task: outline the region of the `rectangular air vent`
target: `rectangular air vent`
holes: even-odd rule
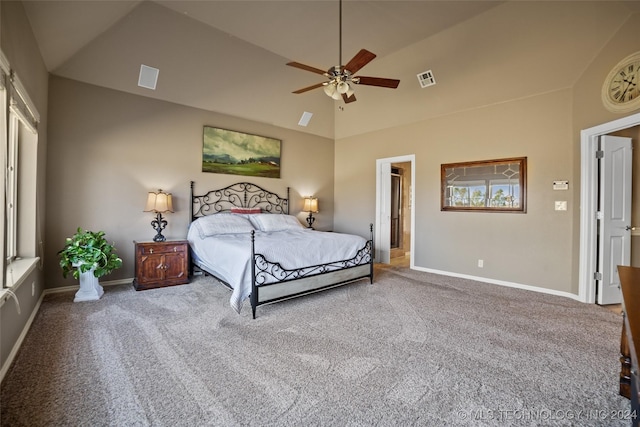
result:
[[[436,84],[435,78],[432,71],[430,70],[417,74],[417,77],[422,88],[425,88]]]
[[[158,79],[159,69],[144,65],[142,65],[140,70],[138,86],[154,90],[156,89],[157,79]]]

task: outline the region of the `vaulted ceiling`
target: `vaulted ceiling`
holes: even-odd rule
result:
[[[339,4],[337,0],[241,1],[92,1],[68,1],[49,0],[22,2],[47,67],[52,74],[114,89],[312,133],[331,138],[375,129],[375,124],[341,128],[335,123],[342,102],[330,100],[320,89],[294,96],[291,91],[325,80],[322,76],[285,66],[290,60],[325,69],[337,64],[339,55]],[[364,48],[379,55],[360,72],[367,75],[402,79],[398,90],[357,86],[358,101],[343,107],[361,115],[384,114],[385,104],[397,98],[409,101],[409,105],[425,102],[423,98],[410,100],[421,90],[415,75],[434,66],[435,75],[444,81],[462,71],[442,74],[447,68],[474,67],[486,77],[507,59],[516,61],[516,68],[528,66],[519,59],[552,61],[562,57],[563,51],[574,66],[584,67],[602,44],[592,43],[610,36],[630,12],[640,10],[640,2],[566,2],[532,9],[530,2],[476,1],[381,1],[345,0],[342,7],[342,63],[346,63],[359,49]],[[141,63],[160,69],[156,91],[136,86]],[[315,114],[308,127],[302,128],[296,124],[304,110]],[[562,69],[556,86],[570,83],[568,62]],[[529,51],[521,58],[516,54],[519,42]],[[588,28],[598,19],[603,20],[595,30]],[[434,114],[443,114],[442,108],[430,107]],[[601,13],[604,7],[614,11],[603,17]],[[505,96],[523,96],[517,90]],[[492,65],[481,63],[485,54]],[[483,54],[477,51],[479,42],[485,50]],[[541,68],[541,80],[547,75]],[[458,84],[471,84],[463,79]]]
[[[155,0],[155,5],[161,5],[187,17],[285,58],[328,68],[336,63],[338,58],[339,17],[340,8],[338,0],[232,1],[171,1]],[[343,6],[343,42],[345,54],[352,55],[363,47],[383,56],[458,24],[497,5],[501,1],[387,1],[345,0]],[[25,6],[48,69],[54,72],[80,50],[145,2],[140,0],[106,1],[49,1],[25,1]]]

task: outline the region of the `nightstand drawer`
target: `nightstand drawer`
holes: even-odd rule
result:
[[[184,243],[168,242],[164,242],[160,243],[137,243],[137,250],[140,254],[144,255],[157,254],[174,253],[181,252],[183,253],[187,251],[187,247]]]

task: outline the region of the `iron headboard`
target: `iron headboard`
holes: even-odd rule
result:
[[[234,208],[258,208],[264,213],[288,214],[289,210],[289,197],[290,189],[288,186],[286,198],[282,198],[277,194],[264,189],[258,185],[246,182],[236,183],[224,188],[210,191],[203,195],[194,195],[194,181],[191,181],[191,206],[190,211],[191,221],[204,216],[224,212],[229,212]]]

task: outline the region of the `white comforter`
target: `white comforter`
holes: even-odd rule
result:
[[[267,232],[255,231],[255,253],[263,255],[269,262],[278,262],[284,269],[293,269],[350,259],[366,244],[366,239],[355,235],[301,229],[297,230]],[[243,302],[251,293],[251,248],[250,233],[222,234],[204,238],[191,225],[187,237],[196,260],[212,273],[232,286],[233,290],[229,303],[239,313]]]

